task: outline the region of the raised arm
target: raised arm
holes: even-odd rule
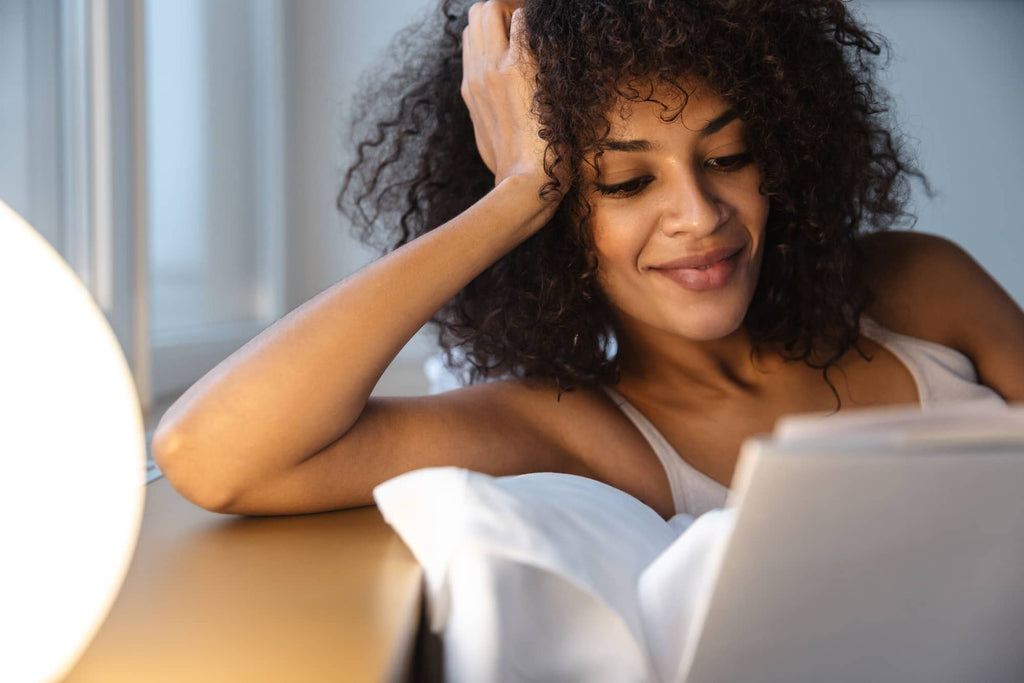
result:
[[[471,109],[480,153],[496,175],[496,187],[463,214],[382,258],[300,306],[240,349],[192,386],[166,413],[154,435],[153,452],[157,463],[177,489],[195,502],[213,509],[252,512],[293,512],[365,504],[375,480],[422,464],[444,462],[439,444],[424,441],[408,428],[411,423],[438,425],[460,414],[473,419],[471,407],[451,398],[437,402],[437,410],[400,402],[368,404],[369,395],[386,367],[409,339],[446,302],[477,275],[542,226],[555,211],[558,201],[540,197],[540,189],[549,179],[542,169],[543,146],[530,110],[533,84],[529,66],[516,35],[520,23],[507,2],[475,4],[464,39],[464,97]],[[374,465],[368,474],[369,451],[392,458],[394,467]]]

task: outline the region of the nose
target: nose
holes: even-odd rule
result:
[[[720,199],[709,179],[691,170],[681,170],[663,186],[666,194],[660,222],[661,231],[669,237],[684,234],[697,238],[703,237],[711,234],[728,221],[731,211],[728,205]]]

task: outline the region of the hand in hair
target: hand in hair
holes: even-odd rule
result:
[[[539,136],[540,125],[533,109],[533,98],[536,86],[536,65],[528,47],[521,1],[488,0],[473,4],[469,10],[467,26],[462,35],[462,57],[463,71],[461,94],[471,116],[477,148],[485,164],[495,176],[495,186],[509,176],[522,175],[545,176],[544,159],[546,144]]]

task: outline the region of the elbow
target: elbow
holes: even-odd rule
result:
[[[154,462],[174,489],[187,500],[209,511],[221,513],[230,513],[237,497],[234,489],[227,477],[214,471],[212,458],[195,447],[183,433],[161,421],[154,433],[151,445],[151,452]]]

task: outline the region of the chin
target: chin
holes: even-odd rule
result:
[[[683,320],[677,317],[671,331],[678,335],[694,341],[713,341],[725,338],[737,332],[742,326],[746,316],[748,302],[744,301],[742,305],[736,305],[727,307],[717,306],[708,306],[706,310],[692,310],[687,312]]]
[[[735,321],[729,320],[718,323],[714,322],[702,321],[700,325],[693,326],[688,330],[680,331],[681,335],[695,341],[714,341],[726,338],[738,331],[742,324],[742,317]]]

